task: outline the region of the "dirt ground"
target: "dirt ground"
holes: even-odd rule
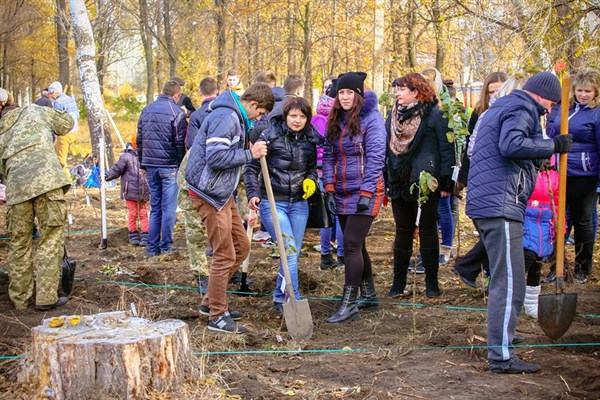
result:
[[[77,279],[70,302],[62,308],[45,314],[34,310],[16,311],[9,300],[7,271],[8,233],[5,227],[5,208],[0,210],[0,356],[26,355],[30,340],[30,328],[39,324],[44,317],[125,309],[134,301],[142,316],[153,319],[178,318],[189,324],[202,378],[194,382],[189,391],[175,395],[162,394],[160,398],[197,399],[227,398],[234,399],[490,399],[494,398],[571,399],[596,399],[600,397],[600,290],[597,275],[586,285],[567,284],[567,292],[578,292],[578,313],[569,331],[556,343],[546,337],[536,322],[523,316],[517,329],[527,339],[517,352],[523,358],[540,364],[543,372],[532,375],[493,375],[486,370],[486,326],[485,299],[482,291],[464,288],[450,271],[453,261],[439,272],[443,297],[431,301],[424,296],[424,276],[416,276],[417,293],[414,299],[390,299],[385,296],[392,280],[393,221],[390,208],[383,209],[367,240],[376,275],[375,282],[382,303],[378,311],[362,312],[360,321],[330,325],[324,321],[334,311],[343,283],[343,270],[319,271],[320,255],[312,247],[319,243],[319,230],[308,230],[304,249],[309,255],[300,259],[300,292],[308,298],[315,326],[313,338],[301,349],[288,337],[282,318],[270,309],[277,263],[259,243],[252,243],[250,273],[257,296],[245,297],[230,295],[231,306],[246,313],[243,323],[253,331],[247,335],[221,335],[206,330],[206,318],[198,315],[199,295],[193,288],[193,276],[188,267],[183,225],[179,222],[175,231],[175,245],[181,252],[167,257],[145,258],[144,249],[127,245],[126,210],[116,191],[109,191],[108,212],[109,227],[108,248],[100,251],[100,198],[97,190],[90,191],[91,207],[86,206],[84,193],[79,189],[75,195],[69,194],[69,208],[73,218],[67,244],[70,256],[78,261]],[[0,399],[32,398],[15,381],[19,360],[0,359]],[[460,225],[460,254],[464,254],[476,240],[472,224],[463,216]],[[573,259],[573,246],[568,246],[568,261]],[[553,286],[545,285],[542,292],[551,294]]]

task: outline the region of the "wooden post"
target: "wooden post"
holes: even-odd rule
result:
[[[166,320],[155,322],[131,316],[129,312],[118,311],[86,316],[69,316],[44,320],[42,325],[32,329],[33,341],[32,349],[25,362],[25,367],[19,377],[34,390],[32,398],[50,398],[56,400],[93,399],[108,398],[133,399],[144,398],[151,392],[173,391],[191,375],[193,358],[187,324],[178,320]]]

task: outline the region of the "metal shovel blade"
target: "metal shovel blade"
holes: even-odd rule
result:
[[[538,321],[542,329],[547,336],[554,340],[559,339],[569,328],[574,318],[576,313],[577,297],[576,293],[561,293],[557,294],[547,294],[539,296],[538,315]]]
[[[283,312],[288,332],[293,339],[298,342],[306,342],[311,338],[314,326],[311,313],[307,299],[297,300],[291,297],[289,301],[283,304]]]

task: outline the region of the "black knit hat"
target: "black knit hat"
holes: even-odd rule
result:
[[[333,79],[331,84],[327,87],[326,92],[325,94],[330,97],[334,98],[336,95],[337,91],[336,86],[337,88],[337,78],[336,78],[334,79]]]
[[[556,76],[549,72],[542,72],[532,76],[532,77],[528,79],[523,87],[523,90],[527,90],[555,103],[559,102],[561,98],[561,87],[559,79]]]
[[[337,81],[335,94],[342,89],[349,89],[355,92],[364,97],[364,82],[367,76],[366,72],[350,72],[339,75]]]

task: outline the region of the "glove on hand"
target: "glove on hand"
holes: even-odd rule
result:
[[[303,187],[304,195],[301,197],[306,200],[314,194],[316,190],[316,185],[315,181],[309,178],[307,178],[303,180]]]
[[[557,153],[566,153],[570,151],[572,147],[573,140],[573,136],[570,134],[566,134],[568,135],[560,135],[553,138],[555,148],[554,152]]]
[[[364,210],[368,210],[371,199],[368,197],[364,196],[360,196],[359,200],[357,204],[357,212],[363,211]]]
[[[325,205],[327,212],[331,215],[336,215],[337,213],[337,208],[335,196],[334,192],[327,192],[325,195]]]

